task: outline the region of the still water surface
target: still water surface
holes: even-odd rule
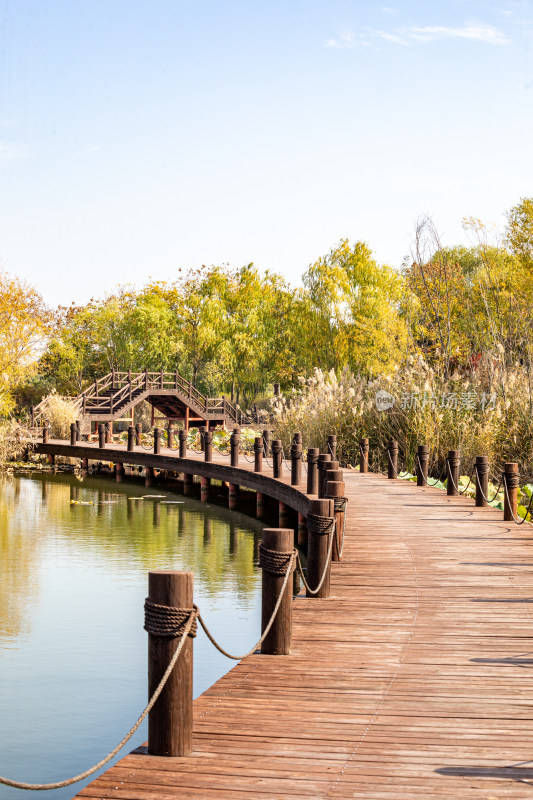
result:
[[[44,782],[60,780],[85,770],[113,748],[138,716],[147,701],[147,635],[142,628],[148,569],[164,568],[185,569],[195,572],[195,599],[216,636],[233,652],[244,652],[258,639],[260,627],[260,573],[255,566],[262,525],[249,517],[183,497],[157,485],[148,488],[130,479],[118,484],[108,478],[36,474],[31,477],[0,477],[0,774],[23,781]],[[217,653],[201,632],[194,642],[194,693],[196,697],[235,664]],[[38,794],[50,798],[70,798],[91,779],[72,787]],[[124,749],[122,755],[147,739],[146,722]],[[0,800],[35,794],[0,786]]]

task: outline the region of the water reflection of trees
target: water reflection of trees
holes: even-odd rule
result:
[[[39,553],[40,539],[36,525],[39,515],[39,509],[33,497],[27,498],[26,492],[22,491],[19,481],[9,476],[0,476],[0,642],[9,647],[19,637],[28,633],[30,628],[29,621],[28,606],[35,601],[39,591]]]
[[[0,502],[0,635],[14,637],[27,630],[27,604],[38,592],[39,546],[51,537],[61,539],[61,546],[74,554],[78,561],[86,556],[88,565],[96,559],[112,570],[145,570],[161,568],[187,569],[194,572],[196,581],[207,594],[214,596],[229,589],[238,595],[239,602],[248,605],[257,582],[257,546],[262,526],[254,520],[215,506],[207,507],[194,500],[181,498],[157,487],[147,488],[131,481],[116,484],[108,479],[89,477],[82,480],[74,476],[35,475],[29,478],[3,478]],[[165,503],[158,499],[134,499],[149,494],[165,494],[169,500],[183,502]],[[70,502],[81,503],[93,501],[94,505],[75,505]]]

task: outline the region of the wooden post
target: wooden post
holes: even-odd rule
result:
[[[99,445],[98,445],[100,449],[104,449],[105,448],[106,440],[106,434],[105,425],[104,423],[100,423],[98,427]]]
[[[71,447],[76,445],[77,435],[76,428],[76,424],[74,421],[70,426],[70,443]]]
[[[427,485],[429,455],[429,449],[428,445],[419,445],[417,451],[417,462],[416,466],[417,486],[423,486]]]
[[[263,469],[263,441],[262,437],[256,437],[254,441],[254,471],[260,473],[261,473]]]
[[[345,511],[339,509],[337,510],[334,509],[334,513],[336,521],[335,540],[332,552],[332,561],[339,561],[341,557],[340,554],[340,549],[342,545],[342,541]],[[327,481],[327,497],[333,500],[334,504],[337,498],[343,498],[345,495],[345,483],[342,481]]]
[[[261,646],[261,653],[273,655],[289,655],[291,646],[292,612],[292,582],[290,579],[286,586],[284,595],[271,628]],[[267,567],[263,565],[262,574],[262,633],[264,631],[271,618],[284,582],[284,576],[269,571]],[[293,539],[294,535],[292,529],[284,528],[275,529],[266,527],[263,531],[263,540],[262,544],[265,549],[283,553],[292,554],[294,547]]]
[[[151,467],[146,467],[145,470],[145,486],[148,487],[152,485],[152,483],[154,476],[154,469]]]
[[[142,427],[141,423],[137,423],[135,426],[135,442],[136,446],[141,446],[142,440]]]
[[[160,388],[163,389],[164,387],[164,373],[162,368],[160,371]]]
[[[331,454],[332,460],[336,460],[337,436],[333,434],[328,436],[327,442],[326,451]]]
[[[448,453],[446,463],[447,487],[447,496],[454,496],[459,495],[459,491],[458,487],[459,483],[460,465],[460,450],[449,450]]]
[[[289,509],[287,505],[282,501],[278,501],[278,526],[281,528],[286,528],[289,524]]]
[[[185,429],[181,429],[178,431],[179,447],[179,458],[187,458],[186,450],[187,452],[187,432]]]
[[[476,497],[475,504],[479,507],[487,507],[488,503],[486,499],[488,495],[489,464],[487,456],[476,456],[475,468],[476,472]]]
[[[237,467],[239,463],[239,455],[240,435],[240,431],[238,427],[235,427],[230,437],[230,462],[231,466]]]
[[[210,431],[206,431],[204,434],[204,460],[207,462],[212,462],[213,444],[213,433]]]
[[[48,421],[47,423],[46,421],[42,429],[42,439],[43,443],[48,443],[49,437],[49,430],[50,430]]]
[[[172,422],[168,421],[167,434],[167,444],[168,448],[172,450],[174,446],[174,433],[173,429]]]
[[[361,438],[360,441],[360,473],[367,473],[369,470],[369,438]]]
[[[149,382],[148,371],[146,368],[144,371],[144,386],[145,390],[148,390],[149,386]]]
[[[208,502],[209,498],[210,484],[210,479],[206,477],[200,477],[201,495],[201,503]]]
[[[158,427],[153,428],[154,454],[160,454],[160,431]]]
[[[398,475],[398,458],[399,446],[397,440],[390,439],[388,444],[387,455],[388,468],[387,473],[388,479],[396,479]]]
[[[294,442],[291,447],[291,486],[299,486],[301,482],[302,470],[302,447],[300,442]]]
[[[116,482],[121,482],[124,475],[124,468],[122,463],[116,461],[115,465],[114,470]]]
[[[229,491],[228,494],[228,508],[232,510],[237,508],[238,504],[239,494],[239,488],[238,484],[229,483],[228,486]]]
[[[75,421],[76,429],[76,440],[77,442],[81,441],[81,424],[79,419]]]
[[[266,504],[265,503],[265,497],[263,493],[257,491],[256,496],[256,516],[258,519],[262,519],[265,513]]]
[[[514,462],[508,462],[504,464],[503,480],[504,492],[504,521],[512,521],[517,515],[519,477],[518,472],[518,463]],[[504,490],[506,486],[507,491]]]
[[[193,475],[188,473],[184,473],[184,496],[188,496],[192,495],[193,491]]]
[[[295,445],[302,445],[303,438],[301,432],[297,432],[293,434],[292,444]]]
[[[318,466],[318,497],[323,499],[325,492],[325,485],[324,474],[327,468],[328,462],[331,462],[331,454],[327,453],[328,454],[319,454],[318,457],[317,468]]]
[[[199,426],[198,431],[199,429],[200,443],[200,452],[204,452],[205,445],[205,441],[206,427],[204,424],[203,426]]]
[[[271,434],[270,430],[266,429],[262,431],[262,436],[264,444],[264,448],[263,453],[265,458],[268,458],[269,454],[270,446]]]
[[[307,452],[307,494],[311,494],[318,495],[318,466],[319,448],[309,448]]]
[[[174,383],[174,387],[177,391],[178,387],[178,384],[179,374],[177,370],[175,372]]]
[[[306,520],[304,516],[298,511],[298,518],[297,541],[298,547],[306,548],[307,544],[307,531]]]
[[[131,452],[134,450],[135,440],[135,430],[134,426],[129,426],[128,429],[127,452]]]
[[[111,389],[114,390],[115,386],[115,371],[114,366],[111,371]]]
[[[327,534],[320,534],[313,530],[312,521],[312,515],[324,516],[333,518],[333,501],[328,499],[320,499],[311,501],[309,514],[307,522],[308,534],[307,575],[307,581],[312,590],[318,586],[327,562],[328,544],[329,538]],[[327,598],[330,594],[330,567],[328,566],[325,579],[318,594],[314,595],[307,592],[307,596],[312,597]]]
[[[192,751],[193,739],[193,638],[187,636],[176,664],[160,696],[149,714],[148,723],[148,750],[151,755],[176,757],[189,755]],[[159,605],[184,609],[193,609],[193,573],[168,570],[149,571],[149,582],[148,597],[151,602]],[[148,695],[152,696],[168,666],[182,638],[149,635],[148,648]]]
[[[281,478],[282,474],[282,444],[281,440],[273,440],[271,443],[271,447],[273,463],[273,478]]]
[[[108,444],[112,442],[112,433],[111,429],[112,423],[108,422],[104,422],[105,428],[105,440],[106,444]]]

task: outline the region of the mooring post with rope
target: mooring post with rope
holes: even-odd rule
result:
[[[332,461],[331,454],[328,453],[324,454],[319,454],[317,462],[318,472],[318,497],[323,499],[325,492],[325,472],[328,467],[330,461]]]
[[[286,528],[264,528],[263,533],[263,540],[259,547],[259,563],[262,569],[262,633],[264,633],[274,611],[284,584],[284,578],[288,569],[292,571],[294,567],[294,533],[292,529]],[[292,580],[286,583],[285,590],[274,621],[266,637],[261,645],[261,653],[272,655],[289,655],[291,646],[292,626],[292,596],[291,592]]]
[[[488,459],[489,457],[481,455],[482,456],[476,456],[475,466],[476,478],[476,494],[475,503],[477,507],[488,507],[488,501],[489,464]]]
[[[265,428],[262,433],[262,437],[264,445],[263,453],[265,458],[268,458],[269,454],[270,447],[271,431]]]
[[[326,452],[330,453],[332,460],[336,460],[337,456],[336,457],[337,441],[337,437],[334,433],[330,435],[328,435],[326,447]]]
[[[307,494],[318,495],[318,466],[319,448],[309,448],[307,452]]]
[[[502,478],[504,490],[504,521],[511,521],[516,518],[517,514],[519,477],[518,472],[518,462],[508,462],[504,464],[504,469]]]
[[[135,429],[133,425],[128,426],[127,452],[131,452],[134,450],[135,442]]]
[[[153,432],[153,451],[156,455],[160,454],[160,430],[158,427],[154,427]]]
[[[297,432],[293,434],[292,442],[293,446],[294,444],[298,444],[302,447],[303,437],[301,432]]]
[[[367,473],[369,470],[369,438],[361,438],[359,443],[360,449],[360,473]]]
[[[149,571],[149,590],[145,611],[145,628],[149,631],[148,652],[148,693],[150,698],[164,675],[181,640],[181,634],[193,611],[193,572],[168,571]],[[192,752],[193,716],[193,637],[197,631],[195,624],[183,643],[180,655],[160,695],[148,716],[148,750],[151,755],[164,756],[186,756]]]
[[[79,419],[77,419],[75,423],[76,427],[76,440],[77,442],[81,441],[81,423]]]
[[[307,570],[306,577],[308,585],[313,589],[317,587],[323,578],[322,584],[316,595],[306,590],[307,597],[327,598],[330,594],[330,560],[329,555],[334,523],[333,514],[333,501],[328,499],[311,500],[307,521],[308,537]]]
[[[42,429],[42,442],[47,445],[49,438],[49,430],[50,430],[48,421],[47,423],[46,421]]]
[[[263,437],[256,437],[254,440],[254,472],[262,473],[263,469]]]
[[[455,496],[459,494],[460,457],[460,450],[449,450],[446,461],[447,487],[447,496]]]
[[[185,429],[181,429],[178,431],[179,451],[179,458],[187,458],[187,432]]]
[[[302,472],[302,447],[301,442],[293,442],[291,449],[291,486],[299,486],[301,482]]]
[[[388,479],[396,479],[398,475],[398,461],[399,445],[396,440],[390,439],[388,445],[387,449],[388,457],[388,466],[387,475]]]
[[[135,442],[136,446],[141,446],[142,442],[142,427],[141,423],[137,423],[135,426],[135,435],[136,437]]]
[[[70,426],[70,445],[72,446],[76,446],[77,441],[77,437],[76,424],[74,421]]]
[[[335,528],[335,538],[332,553],[332,561],[340,561],[342,556],[343,538],[345,527],[344,518],[345,520],[345,508],[346,504],[345,491],[345,482],[341,480],[328,480],[326,487],[326,499],[333,500],[334,510],[334,514],[336,523]],[[334,471],[333,474],[337,475],[339,471]],[[327,476],[333,473],[328,471]]]
[[[174,446],[174,432],[172,423],[169,421],[167,425],[167,444],[168,448],[172,450]]]
[[[237,427],[235,427],[230,437],[230,462],[231,466],[236,467],[239,465],[239,457],[240,435],[240,429]]]
[[[98,431],[99,441],[98,445],[100,449],[104,449],[105,448],[106,440],[106,432],[104,423],[99,423],[98,427]]]
[[[417,463],[416,468],[417,486],[427,486],[429,456],[429,445],[419,445],[417,449]]]
[[[273,463],[273,478],[281,478],[282,474],[282,440],[273,440],[271,443],[271,447]]]

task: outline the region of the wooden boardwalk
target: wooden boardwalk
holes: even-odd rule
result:
[[[304,798],[454,798],[533,798],[533,544],[530,527],[504,523],[495,509],[476,509],[472,500],[446,496],[444,492],[370,474],[344,472],[349,500],[344,559],[332,565],[331,598],[318,600],[298,596],[294,602],[293,646],[291,656],[254,655],[242,661],[194,702],[194,754],[178,759],[150,757],[142,747],[130,754],[80,792],[79,797],[166,800],[173,798],[300,800]]]

